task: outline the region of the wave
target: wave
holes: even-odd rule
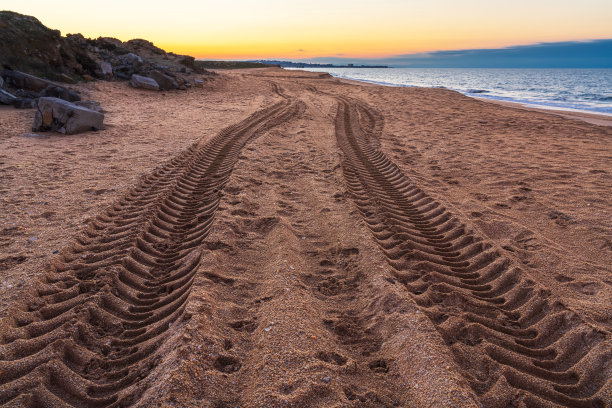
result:
[[[612,69],[602,70],[557,70],[535,69],[498,70],[476,69],[447,69],[443,70],[431,69],[395,68],[361,70],[338,68],[313,68],[308,70],[319,72],[328,72],[334,76],[382,85],[400,87],[419,87],[444,88],[457,91],[471,97],[502,100],[537,106],[543,108],[587,111],[612,115],[612,96],[609,91],[612,87]]]

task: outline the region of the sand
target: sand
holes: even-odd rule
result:
[[[0,108],[0,314],[0,403],[15,406],[263,407],[605,407],[611,405],[612,203],[611,128],[553,114],[479,101],[442,89],[394,88],[338,80],[322,74],[274,69],[224,71],[204,89],[159,93],[133,90],[124,83],[99,82],[82,85],[82,91],[105,107],[107,129],[89,134],[26,136],[33,112]]]

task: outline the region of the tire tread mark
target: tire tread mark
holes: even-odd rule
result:
[[[610,340],[606,334],[590,326],[534,282],[509,259],[472,231],[447,209],[416,186],[381,150],[382,116],[361,101],[337,96],[336,135],[338,145],[342,153],[342,167],[348,189],[360,213],[394,270],[395,275],[434,324],[453,352],[463,373],[485,405],[492,408],[512,406],[522,401],[529,406],[606,407],[611,403],[598,395],[612,376]]]
[[[35,291],[37,295],[16,308],[16,312],[4,322],[5,329],[0,334],[0,405],[12,402],[31,407],[125,407],[137,402],[146,385],[143,380],[160,361],[159,348],[170,335],[172,325],[182,319],[202,253],[202,242],[209,233],[220,198],[219,192],[226,183],[244,145],[257,135],[298,115],[303,105],[285,95],[283,101],[256,112],[243,121],[225,128],[208,142],[198,142],[163,166],[154,170],[89,224],[84,232],[52,262]]]

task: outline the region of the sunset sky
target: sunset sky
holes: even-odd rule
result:
[[[274,0],[249,1],[245,0],[150,1],[112,0],[90,3],[74,0],[2,0],[1,8],[37,17],[47,27],[61,30],[62,34],[79,32],[89,37],[109,36],[121,39],[144,38],[167,50],[200,58],[222,59],[283,58],[308,58],[325,56],[376,57],[434,51],[476,48],[493,48],[543,42],[612,38],[612,0],[606,0],[487,0],[339,0],[310,0],[306,1]]]

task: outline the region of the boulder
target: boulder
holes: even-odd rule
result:
[[[18,109],[31,109],[35,107],[36,105],[36,100],[31,98],[17,98],[15,102],[13,104],[14,107]]]
[[[175,79],[167,75],[162,72],[157,70],[154,70],[149,73],[150,77],[154,79],[158,83],[160,90],[169,90],[176,89],[180,86]]]
[[[198,88],[203,88],[204,82],[203,80],[199,79],[194,79],[194,86]]]
[[[106,79],[111,79],[113,76],[113,70],[112,65],[108,62],[104,61],[100,63],[100,70],[103,78]]]
[[[0,89],[4,88],[4,81],[2,77],[0,75]]]
[[[97,112],[104,113],[104,112],[99,102],[94,101],[90,100],[85,100],[87,101],[78,101],[74,102],[75,105],[83,107]]]
[[[125,55],[124,55],[118,58],[125,64],[128,64],[133,66],[135,70],[136,69],[143,65],[143,61],[141,57],[133,53],[129,53]]]
[[[81,101],[81,98],[78,93],[72,91],[60,86],[49,86],[39,93],[41,97],[53,97],[62,99],[71,102]]]
[[[145,89],[158,91],[160,88],[158,84],[153,78],[147,77],[134,74],[131,78],[129,83],[132,87]]]
[[[13,105],[17,99],[15,96],[7,91],[0,89],[0,103],[8,105]]]
[[[4,78],[8,85],[18,88],[25,89],[37,92],[41,91],[49,86],[57,86],[57,84],[47,80],[28,74],[15,70],[5,69],[2,73],[2,77]]]
[[[84,80],[90,82],[90,81],[94,81],[94,79],[91,75],[87,74],[84,74],[83,77]]]
[[[42,97],[38,99],[37,110],[32,127],[32,132],[43,131],[55,131],[66,134],[72,134],[94,130],[100,130],[103,126],[104,114],[82,107],[61,99],[52,97]]]

